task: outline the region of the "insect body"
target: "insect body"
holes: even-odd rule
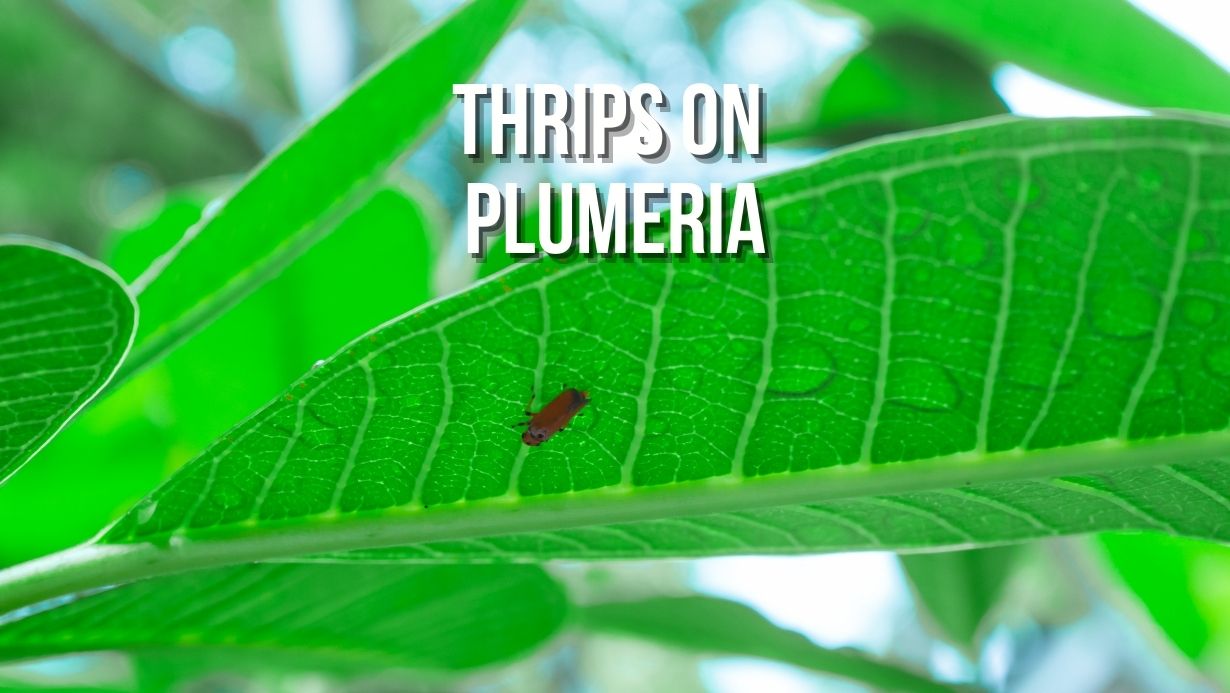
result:
[[[526,423],[527,429],[522,435],[522,441],[527,445],[536,447],[540,445],[566,426],[571,419],[590,401],[588,393],[572,388],[567,388],[537,413],[526,410],[525,415],[532,417]],[[533,404],[533,395],[529,404]]]

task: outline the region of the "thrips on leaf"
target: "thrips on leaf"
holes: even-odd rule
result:
[[[564,428],[579,411],[590,402],[588,393],[574,388],[566,388],[559,395],[536,413],[528,409],[533,405],[534,394],[531,394],[530,403],[524,413],[531,418],[523,424],[527,427],[522,436],[522,441],[527,445],[537,447]]]

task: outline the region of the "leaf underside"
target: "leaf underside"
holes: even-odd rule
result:
[[[117,524],[104,542],[271,536],[263,551],[279,555],[415,544],[361,555],[400,559],[701,555],[971,545],[1108,529],[1156,530],[1230,540],[1230,318],[1226,313],[1230,274],[1230,131],[1224,122],[1177,117],[1034,121],[1005,119],[877,142],[757,183],[773,260],[545,261],[517,268],[363,336],[204,452]],[[566,429],[539,448],[525,447],[514,429],[531,389],[551,398],[566,385],[588,390],[593,403]]]
[[[40,245],[0,241],[0,482],[8,478],[45,445],[109,380],[127,350],[134,330],[135,309],[131,298],[115,277],[81,257]]]
[[[12,660],[83,651],[120,650],[162,652],[224,650],[235,656],[255,655],[264,659],[283,658],[301,668],[307,656],[318,667],[360,664],[442,671],[475,667],[511,658],[539,644],[560,628],[568,607],[561,588],[542,569],[531,566],[378,566],[353,564],[344,566],[278,565],[243,565],[162,578],[109,589],[9,623],[0,628],[0,659]]]
[[[598,603],[579,609],[579,621],[585,628],[640,637],[660,644],[709,653],[741,657],[761,657],[844,678],[871,686],[874,690],[927,691],[952,691],[956,688],[937,683],[900,665],[878,660],[851,648],[830,649],[819,646],[800,633],[777,626],[749,606],[735,602],[704,596],[656,597],[638,601]]]

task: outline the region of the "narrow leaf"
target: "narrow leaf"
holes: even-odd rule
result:
[[[1014,545],[952,552],[903,554],[899,559],[920,603],[921,610],[940,634],[970,653],[976,653],[987,618],[999,601],[1020,549]]]
[[[280,659],[307,671],[349,664],[444,671],[472,668],[511,658],[538,646],[559,629],[568,608],[562,589],[539,568],[529,566],[413,567],[365,566],[245,565],[145,581],[86,596],[0,625],[0,659],[17,660],[74,652],[109,650],[144,651],[229,651],[230,655]]]
[[[926,691],[952,691],[952,687],[940,684],[903,666],[880,660],[851,648],[831,649],[819,646],[800,633],[779,627],[748,606],[730,601],[701,596],[652,598],[640,601],[597,604],[578,609],[579,622],[585,628],[637,637],[679,648],[714,654],[757,657],[777,661],[866,684],[877,690]]]
[[[0,238],[0,483],[7,479],[49,442],[109,381],[131,345],[136,319],[135,303],[116,275],[104,266],[69,249],[9,238]]]
[[[131,511],[102,539],[133,552],[98,575],[68,568],[54,580],[33,580],[36,564],[1,579],[28,582],[8,595],[14,601],[136,571],[168,571],[223,562],[395,546],[420,559],[700,555],[979,545],[1110,529],[1141,529],[1230,540],[1230,333],[1227,201],[1230,194],[1230,130],[1224,122],[1170,117],[1047,121],[1007,119],[874,143],[759,183],[773,260],[660,262],[541,262],[520,266],[363,336],[217,442]],[[588,390],[593,403],[564,431],[538,448],[526,447],[514,427],[532,390],[551,398],[566,384]],[[159,558],[156,566],[136,567],[142,554]]]
[[[1107,534],[1097,537],[1109,566],[1122,582],[1140,601],[1145,610],[1154,620],[1160,629],[1182,653],[1196,661],[1210,644],[1210,626],[1198,605],[1198,593],[1193,584],[1193,556],[1199,556],[1200,552],[1225,551],[1224,547],[1213,547],[1171,537],[1144,535]]]
[[[916,27],[948,35],[976,50],[987,63],[1013,62],[1044,76],[1109,99],[1145,108],[1178,108],[1230,113],[1230,74],[1205,54],[1125,0],[1080,0],[1060,4],[1046,0],[934,0],[925,4],[908,0],[834,0],[869,19],[877,28]]]
[[[905,30],[891,30],[874,33],[868,46],[850,58],[823,91],[811,120],[780,132],[770,129],[768,136],[778,140],[783,137],[816,139],[826,144],[845,144],[880,135],[954,123],[1005,113],[1008,109],[993,89],[989,69],[966,53],[963,47],[928,33]]]
[[[186,233],[179,243],[134,281],[144,318],[135,349],[122,374],[133,373],[192,334],[281,269],[373,191],[392,162],[431,127],[452,100],[452,83],[466,81],[477,69],[515,15],[521,2],[505,0],[472,0],[373,71],[341,102],[261,165],[230,197]]]
[[[0,543],[0,566],[19,562],[84,542],[161,482],[171,470],[187,461],[247,414],[279,395],[290,381],[364,331],[429,300],[434,258],[429,207],[395,189],[383,188],[339,224],[337,229],[184,345],[83,412],[75,423],[40,453],[42,460],[0,488],[0,526],[23,526]],[[169,245],[198,217],[205,199],[191,192],[175,191],[164,209],[155,211],[137,227],[121,236],[108,260],[121,276],[132,276]],[[32,522],[29,518],[45,516],[51,508],[56,521]]]
[[[238,530],[249,536],[291,522],[307,529],[336,514],[383,527],[378,543],[395,537],[456,538],[718,512],[755,511],[750,528],[733,519],[710,519],[715,526],[653,531],[639,543],[711,552],[971,544],[1110,528],[1144,528],[1226,539],[1225,456],[1230,456],[1230,350],[1226,293],[1230,269],[1216,249],[1225,244],[1230,127],[1174,118],[1007,122],[876,144],[758,185],[773,234],[773,263],[533,263],[410,315],[359,340],[216,444],[131,513],[106,539],[120,541]],[[512,429],[531,389],[552,396],[565,382],[589,389],[594,404],[572,427],[540,448],[529,449]],[[637,547],[636,539],[587,540],[584,549]],[[315,529],[323,546],[349,523]]]

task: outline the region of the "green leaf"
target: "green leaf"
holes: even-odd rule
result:
[[[18,660],[74,652],[114,650],[153,652],[223,652],[232,657],[249,657],[309,670],[361,665],[444,671],[471,668],[509,659],[540,645],[560,628],[568,608],[562,589],[540,568],[529,566],[320,566],[267,564],[230,567],[141,582],[79,597],[63,604],[42,606],[31,615],[11,617],[0,629],[0,660]]]
[[[508,252],[506,244],[508,234],[502,234],[487,239],[486,251],[481,258],[477,258],[477,275],[479,279],[484,279],[500,272],[508,267],[521,262],[529,262],[531,258],[513,256]],[[521,229],[538,229],[540,215],[538,207],[526,211],[521,222]]]
[[[136,320],[135,303],[116,275],[104,266],[66,248],[0,236],[0,483],[6,480],[53,438],[109,381],[131,345]]]
[[[1005,546],[953,552],[902,554],[899,559],[925,614],[940,634],[970,653],[977,652],[988,615],[998,603],[1013,566],[1019,555],[1019,547]]]
[[[1110,564],[1124,584],[1140,599],[1145,609],[1175,646],[1189,658],[1198,659],[1209,643],[1209,627],[1196,600],[1197,591],[1192,583],[1192,556],[1198,555],[1201,550],[1221,547],[1204,547],[1196,543],[1163,536],[1108,534],[1097,537]]]
[[[817,139],[826,144],[845,144],[880,135],[964,121],[1005,113],[1008,109],[992,87],[989,70],[959,47],[933,35],[907,30],[889,30],[873,34],[868,46],[850,58],[822,92],[810,122],[768,130],[768,136],[774,140],[806,138]]]
[[[357,335],[430,299],[434,257],[429,209],[400,190],[385,187],[344,220],[335,231],[301,255],[276,278],[265,284],[156,366],[139,375],[90,408],[13,481],[0,488],[0,526],[23,526],[27,529],[0,542],[0,566],[26,560],[85,541],[244,416],[280,394],[286,384]],[[119,238],[109,259],[121,276],[134,276],[197,219],[206,198],[191,192],[177,192],[147,221]],[[60,502],[65,496],[78,499],[68,506]]]
[[[1043,121],[1008,119],[875,143],[758,183],[774,261],[539,262],[516,268],[363,336],[206,450],[110,529],[102,541],[128,545],[87,568],[52,558],[0,577],[0,593],[13,602],[101,581],[228,562],[401,545],[415,558],[668,556],[967,546],[1111,529],[1143,529],[1230,540],[1230,314],[1226,309],[1230,267],[1218,249],[1230,244],[1230,129],[1224,122],[1170,117]],[[567,429],[538,449],[524,446],[514,429],[531,388],[552,398],[566,384],[589,390],[593,403]]]
[[[750,607],[736,602],[700,596],[684,597],[660,597],[631,602],[602,603],[578,608],[579,624],[594,631],[610,632],[642,638],[669,646],[713,654],[756,657],[777,661],[866,684],[878,690],[929,691],[952,691],[952,687],[940,684],[901,665],[879,660],[851,648],[831,649],[818,646],[802,634],[777,626]]]
[[[451,86],[472,76],[508,25],[521,3],[505,0],[472,0],[370,73],[341,102],[263,163],[235,192],[185,234],[182,240],[133,282],[144,317],[134,351],[121,377],[139,370],[201,328],[269,278],[328,231],[380,185],[385,172],[408,147],[425,134],[453,99]]]
[[[934,0],[925,4],[908,0],[834,0],[869,19],[878,29],[911,26],[946,34],[976,50],[987,63],[1012,62],[1051,79],[1115,101],[1146,108],[1178,108],[1230,113],[1230,75],[1208,56],[1125,0],[1080,0],[1058,4],[1047,0]]]

